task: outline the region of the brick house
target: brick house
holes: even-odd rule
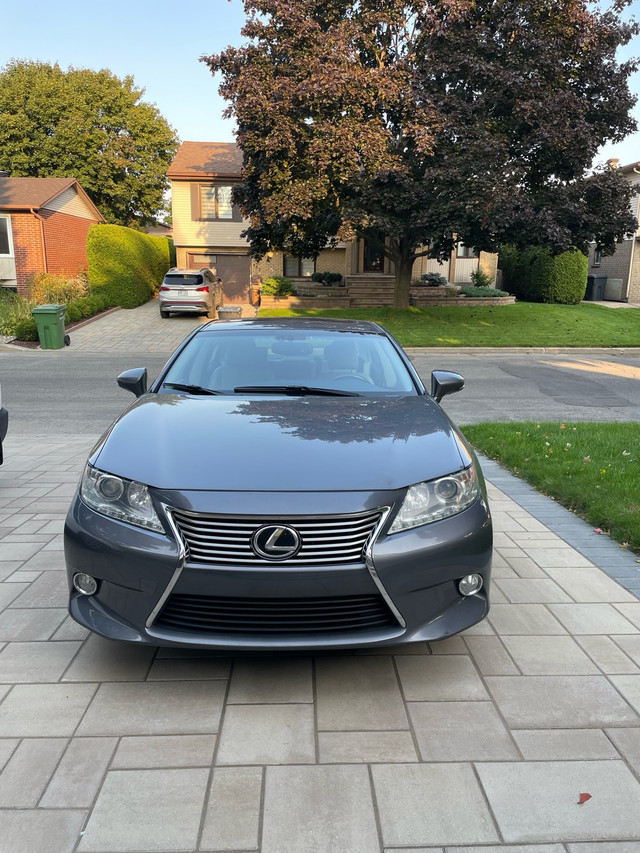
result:
[[[607,275],[604,296],[606,300],[640,303],[640,227],[634,236],[618,244],[613,255],[603,256],[595,250],[595,244],[591,244],[588,255],[588,275]],[[614,169],[619,168],[625,178],[640,191],[640,163],[636,162],[620,167],[617,159],[613,158],[608,161],[609,168]],[[632,212],[640,221],[640,194],[632,198]]]
[[[0,174],[0,281],[2,286],[16,288],[19,293],[25,293],[29,277],[35,273],[46,272],[73,277],[85,268],[87,263],[86,248],[87,233],[92,224],[105,222],[100,213],[75,178],[53,178],[11,177]]]
[[[351,290],[376,292],[380,304],[392,300],[394,276],[391,262],[363,239],[322,251],[316,259],[288,257],[279,252],[270,253],[258,262],[250,258],[248,242],[240,235],[248,225],[230,199],[233,185],[241,180],[242,152],[235,143],[183,142],[167,172],[171,183],[174,238],[178,267],[185,268],[215,267],[219,276],[223,279],[227,303],[247,301],[249,284],[252,276],[284,275],[300,282],[308,281],[312,273],[328,271],[341,274]],[[442,264],[425,258],[417,259],[414,269],[415,278],[428,271],[440,272],[451,283],[468,283],[472,272],[480,266],[495,280],[497,265],[497,255],[481,253],[479,257],[471,250],[459,244],[449,260]]]

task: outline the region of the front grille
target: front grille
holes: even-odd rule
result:
[[[174,631],[204,633],[283,634],[307,634],[321,632],[336,632],[399,627],[381,595],[361,595],[321,598],[270,599],[258,598],[239,598],[173,594],[167,601],[153,626]]]
[[[382,509],[346,515],[283,518],[230,516],[202,514],[173,509],[172,515],[188,547],[190,563],[247,566],[270,566],[283,564],[287,566],[338,565],[364,562],[364,549],[382,514]],[[252,551],[251,540],[253,535],[262,525],[275,523],[289,525],[299,533],[302,543],[299,553],[282,563],[266,560]]]

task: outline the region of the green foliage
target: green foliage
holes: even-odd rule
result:
[[[510,422],[506,423],[484,423],[462,427],[466,437],[487,456],[493,458],[541,491],[586,519],[592,526],[607,532],[622,545],[640,553],[640,457],[637,439],[637,423],[576,423]]]
[[[126,225],[154,223],[165,208],[164,192],[168,186],[166,171],[177,149],[178,141],[175,133],[154,105],[141,100],[145,90],[136,87],[132,76],[120,79],[107,70],[71,69],[65,72],[55,63],[11,60],[0,72],[0,169],[5,169],[14,177],[76,177],[108,222]]]
[[[446,277],[436,272],[429,272],[421,275],[419,279],[413,283],[417,286],[435,287],[444,286],[448,284]]]
[[[31,321],[31,304],[25,299],[14,292],[2,290],[0,293],[0,334],[8,336],[15,336],[15,330],[19,325],[21,329],[23,323]]]
[[[482,269],[479,268],[471,272],[471,281],[474,286],[480,288],[491,288],[494,283],[491,277]]]
[[[114,225],[94,225],[89,231],[87,242],[87,255],[89,267],[89,277],[92,293],[101,295],[109,304],[129,308],[137,307],[150,299],[159,288],[165,273],[170,266],[170,252],[167,238],[150,236],[135,230]]]
[[[326,271],[324,272],[316,272],[311,275],[311,281],[322,283],[324,285],[329,286],[340,283],[342,280],[342,274]]]
[[[509,296],[509,293],[489,286],[465,286],[467,287],[462,287],[460,291],[464,296],[478,298],[491,298]]]
[[[171,237],[167,237],[169,249],[169,258],[170,268],[177,267],[177,262],[176,249],[174,241]]]
[[[287,296],[293,292],[293,284],[291,279],[281,276],[273,276],[264,280],[262,287],[262,291],[264,295]]]
[[[513,246],[501,247],[499,264],[503,272],[503,282],[514,295],[523,301],[573,305],[578,303],[584,298],[587,282],[588,259],[583,253],[575,249],[555,256],[549,248],[531,247],[522,251]]]
[[[24,341],[34,341],[38,340],[38,334],[36,322],[34,318],[30,316],[19,320],[13,325],[13,330],[8,334],[12,334],[17,340]]]
[[[243,181],[235,188],[234,199],[251,223],[246,232],[253,256],[260,257],[276,248],[292,256],[311,257],[333,242],[384,234],[378,245],[396,269],[396,308],[407,308],[412,269],[417,257],[448,258],[458,239],[476,249],[494,252],[501,243],[549,245],[558,253],[594,240],[605,250],[636,227],[630,210],[631,184],[618,170],[589,171],[599,149],[606,141],[619,141],[636,128],[629,79],[637,63],[616,61],[616,48],[629,43],[639,29],[624,13],[631,0],[619,0],[603,11],[585,0],[551,0],[426,3],[413,0],[245,0],[245,44],[202,59],[222,80],[220,90],[237,122],[237,139],[244,155]]]
[[[43,304],[66,304],[72,300],[86,294],[88,287],[88,283],[84,277],[78,278],[70,278],[49,273],[39,273],[30,277],[27,286],[27,296],[28,300],[38,305]]]

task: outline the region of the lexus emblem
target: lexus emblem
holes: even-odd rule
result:
[[[260,527],[253,535],[251,541],[251,547],[258,556],[271,561],[283,561],[294,557],[300,550],[302,543],[300,536],[296,530],[291,527],[284,525],[271,524]]]

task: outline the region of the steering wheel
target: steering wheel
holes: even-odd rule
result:
[[[357,374],[343,374],[333,378],[331,382],[338,382],[342,380],[347,380],[354,381],[367,384],[368,385],[373,385],[373,382],[369,379],[361,375]]]

